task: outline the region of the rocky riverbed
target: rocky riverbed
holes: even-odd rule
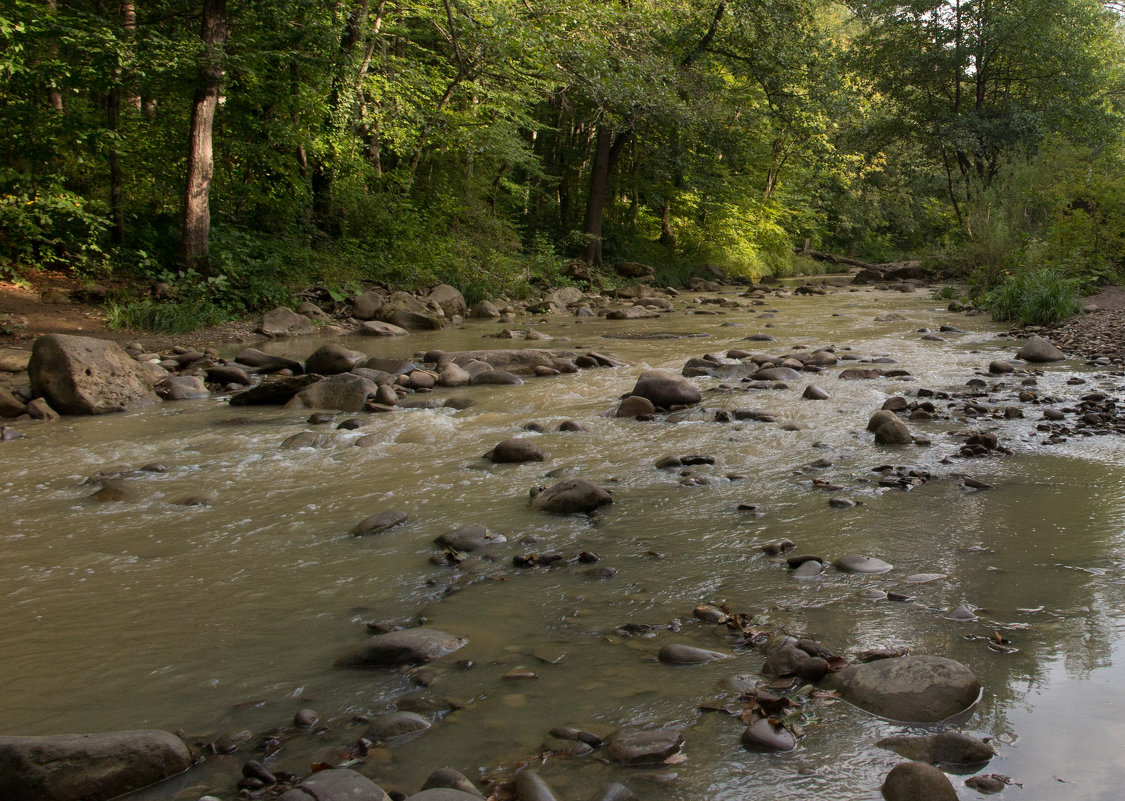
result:
[[[25,385],[15,371],[3,400],[11,477],[2,489],[12,520],[0,589],[17,610],[6,624],[9,738],[0,738],[12,798],[51,797],[36,778],[61,749],[104,781],[103,759],[116,760],[137,785],[178,773],[139,798],[422,798],[723,798],[747,792],[779,798],[966,797],[993,790],[1050,799],[1060,777],[1094,799],[1110,789],[1096,775],[1106,744],[1084,737],[1088,758],[1062,764],[1024,744],[1048,741],[1054,726],[1019,689],[1028,681],[1073,692],[1075,721],[1095,716],[1087,686],[1050,677],[1065,652],[1089,673],[1116,670],[1124,510],[1116,499],[1125,464],[1119,432],[1122,374],[1112,359],[1090,363],[932,303],[913,282],[881,289],[702,286],[688,295],[643,288],[626,300],[559,294],[527,308],[499,301],[470,310],[443,289],[430,298],[358,297],[343,321],[276,312],[272,341],[224,350],[120,348],[56,337],[37,342]],[[28,737],[130,729],[108,745]]]

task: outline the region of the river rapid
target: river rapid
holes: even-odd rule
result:
[[[731,676],[760,678],[761,652],[736,648],[726,629],[692,619],[697,604],[724,603],[766,627],[813,638],[846,655],[881,645],[953,658],[971,667],[985,688],[981,700],[955,727],[993,742],[998,753],[984,771],[1012,777],[1005,794],[1025,801],[1119,799],[1125,731],[1125,441],[1113,434],[1044,445],[1038,407],[1012,401],[1024,376],[988,376],[989,360],[1013,357],[1018,344],[985,318],[950,313],[928,295],[862,290],[721,309],[686,294],[660,319],[621,322],[556,316],[534,325],[555,342],[489,340],[499,324],[473,320],[456,329],[397,338],[340,340],[369,354],[405,358],[418,351],[518,347],[594,348],[634,363],[504,386],[437,390],[432,397],[470,397],[473,407],[374,414],[355,432],[307,424],[308,411],[229,407],[225,398],[165,404],[140,412],[21,426],[27,438],[3,443],[0,544],[0,717],[5,735],[148,728],[181,729],[196,743],[247,730],[254,738],[240,750],[136,796],[146,801],[234,796],[238,769],[267,731],[286,725],[303,706],[319,711],[325,731],[288,737],[267,765],[305,775],[311,762],[341,763],[365,727],[354,718],[400,708],[421,711],[436,723],[413,741],[374,750],[356,767],[386,789],[415,792],[433,768],[452,766],[476,781],[535,756],[551,727],[572,725],[604,735],[624,725],[682,729],[684,760],[654,769],[627,769],[592,757],[534,761],[563,800],[592,798],[607,781],[622,781],[643,799],[877,799],[882,778],[901,758],[874,745],[882,736],[926,731],[881,720],[841,701],[807,700],[797,750],[780,755],[742,749],[739,719],[706,708],[738,704]],[[608,417],[644,368],[680,369],[687,358],[734,348],[773,353],[829,345],[860,357],[778,390],[743,390],[737,382],[695,377],[708,409],[756,409],[774,415],[776,422],[641,421]],[[925,389],[959,394],[974,377],[1001,386],[992,405],[1021,405],[1025,417],[908,421],[933,444],[878,448],[864,425],[889,396]],[[468,639],[467,647],[419,671],[341,669],[334,662],[367,636],[366,622],[418,620]],[[825,558],[863,552],[894,564],[892,572],[870,576],[828,571],[816,581],[799,581],[758,546],[783,536]],[[528,508],[529,488],[552,484],[557,476],[586,478],[613,491],[615,502],[596,525],[582,516],[549,516]],[[1043,367],[1034,391],[1061,409],[1093,390],[1120,395],[1122,375],[1072,360]],[[431,564],[435,536],[474,522],[507,536],[494,562],[471,558],[459,569]],[[106,466],[157,463],[168,471],[127,478],[125,501],[97,503],[84,479]],[[511,565],[515,554],[593,551],[616,575],[594,578],[585,563],[524,570]],[[531,436],[549,457],[542,463],[499,466],[481,458],[497,441]],[[660,664],[654,656],[668,642],[733,652],[734,658],[688,668]],[[958,432],[994,431],[1013,454],[961,459]],[[356,521],[392,507],[408,512],[408,523],[374,537],[348,536]],[[887,356],[911,376],[844,382],[838,372]],[[880,486],[880,464],[916,468],[933,476],[909,491]],[[304,429],[332,435],[328,448],[281,450],[281,440]],[[310,338],[269,343],[270,352],[303,359],[323,341]],[[716,464],[659,471],[657,459],[688,454],[712,455]],[[934,342],[918,331],[944,324],[965,329]],[[872,588],[907,593],[912,601],[868,600]],[[976,610],[977,620],[949,620],[947,612],[964,603]],[[176,499],[212,492],[214,505],[184,507]],[[810,381],[828,390],[828,401],[800,398]],[[984,492],[963,487],[963,473],[995,486]],[[904,579],[923,572],[945,577],[915,586]],[[558,432],[567,418],[580,421],[587,432]],[[830,496],[859,501],[852,508],[832,508]],[[960,798],[980,797],[953,775]],[[354,447],[364,434],[379,435],[375,447]],[[776,342],[744,342],[755,333],[772,333]],[[625,631],[625,624],[651,624],[653,631]],[[658,332],[675,338],[616,338]],[[538,678],[504,678],[524,668]],[[825,492],[814,479],[843,487]]]

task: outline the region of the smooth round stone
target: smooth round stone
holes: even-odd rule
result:
[[[427,719],[413,712],[400,711],[374,717],[363,736],[374,742],[388,741],[396,738],[418,733],[430,728],[431,724]]]
[[[824,571],[824,564],[818,560],[811,559],[803,562],[792,571],[792,577],[799,579],[813,578],[821,575]]]
[[[678,751],[683,743],[683,736],[677,731],[669,729],[647,730],[632,728],[623,728],[614,732],[607,740],[607,752],[610,760],[628,765],[659,764]]]
[[[843,699],[879,717],[902,722],[935,723],[969,709],[978,699],[982,686],[969,668],[953,660],[938,656],[914,655],[852,665],[827,676],[822,684],[826,689],[839,691]]]
[[[878,574],[887,572],[894,568],[891,564],[877,558],[856,554],[849,554],[836,559],[832,564],[836,569],[846,573]]]
[[[796,741],[793,735],[784,726],[773,724],[769,719],[763,718],[754,722],[744,730],[741,736],[741,742],[744,747],[751,749],[773,751],[792,751],[796,745]]]
[[[815,561],[819,563],[823,563],[824,559],[818,556],[810,554],[795,554],[786,558],[787,565],[791,568],[796,568],[805,563],[811,561]]]
[[[681,644],[667,644],[661,648],[658,655],[659,661],[667,664],[684,665],[694,665],[728,658],[731,655],[723,653]]]
[[[957,801],[958,796],[949,779],[942,771],[931,765],[919,762],[906,762],[898,764],[888,773],[881,790],[884,801]]]

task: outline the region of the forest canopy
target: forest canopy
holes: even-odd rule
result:
[[[820,0],[346,0],[336,2],[173,0],[139,2],[8,0],[0,13],[0,278],[13,280],[42,267],[126,280],[133,311],[147,308],[146,288],[160,283],[173,302],[219,318],[286,301],[299,287],[317,284],[339,294],[372,280],[414,289],[446,281],[474,298],[529,293],[536,285],[613,282],[612,264],[652,264],[662,282],[680,282],[704,266],[747,277],[791,274],[809,247],[875,262],[922,257],[964,276],[981,297],[992,297],[1038,275],[1075,290],[1117,278],[1125,259],[1125,143],[1121,109],[1125,59],[1119,10],[1095,0],[910,0],[837,3]]]

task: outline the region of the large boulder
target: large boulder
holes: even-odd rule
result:
[[[539,492],[532,500],[533,508],[547,512],[561,514],[590,513],[603,506],[613,503],[613,498],[607,491],[584,479],[568,479]]]
[[[305,372],[327,376],[348,372],[366,361],[368,356],[362,352],[348,349],[337,343],[328,343],[321,346],[308,357],[305,364]]]
[[[258,330],[266,336],[273,338],[280,338],[307,335],[313,333],[314,327],[310,319],[285,307],[278,307],[264,314]]]
[[[447,284],[439,284],[430,291],[428,299],[439,306],[447,318],[451,318],[456,315],[464,317],[467,312],[467,305],[462,293],[455,288]]]
[[[968,667],[948,658],[918,654],[850,666],[825,678],[824,686],[839,693],[845,700],[880,717],[902,722],[933,723],[946,719],[971,707],[980,695],[981,685]]]
[[[368,397],[376,394],[378,388],[376,384],[361,376],[349,373],[345,373],[320,380],[296,394],[285,404],[285,408],[304,408],[338,410],[350,412],[357,412],[363,410]]]
[[[406,330],[440,330],[447,325],[445,318],[433,312],[416,312],[403,309],[399,309],[392,312],[382,319],[387,323]]]
[[[389,801],[389,796],[376,784],[361,774],[349,768],[337,768],[324,770],[314,773],[297,786],[281,795],[278,801]]]
[[[437,330],[443,328],[447,322],[440,306],[436,303],[429,304],[409,293],[399,291],[391,294],[380,307],[376,315],[377,319],[410,330]]]
[[[152,730],[137,730],[92,734],[75,734],[44,736],[0,736],[0,800],[9,801],[105,801],[147,786],[182,772],[191,766],[191,754],[183,741],[168,732]]]
[[[668,408],[699,403],[703,397],[701,391],[683,377],[665,370],[650,370],[641,374],[630,394],[648,399],[657,407]]]
[[[874,429],[875,443],[881,445],[897,445],[910,444],[913,440],[909,427],[900,419],[891,412],[891,416],[881,420]],[[883,414],[881,410],[878,414]]]
[[[93,415],[127,410],[154,403],[157,399],[145,369],[115,343],[94,338],[55,334],[48,334],[36,340],[28,366],[32,395],[45,397],[51,407],[60,413]]]
[[[988,762],[995,754],[993,747],[979,739],[963,732],[945,731],[934,734],[914,736],[908,735],[896,735],[885,738],[877,742],[878,747],[885,748],[911,760],[961,766],[982,764]]]
[[[351,300],[352,308],[351,313],[354,318],[365,321],[374,319],[386,300],[386,296],[383,292],[372,290],[358,295]]]
[[[501,313],[494,303],[487,300],[480,300],[471,308],[470,317],[477,319],[496,319],[500,317]]]
[[[374,635],[367,640],[365,644],[340,662],[346,667],[381,667],[403,665],[415,665],[429,663],[457,650],[467,644],[467,640],[438,630],[418,627]]]
[[[1043,337],[1036,335],[1029,338],[1016,354],[1018,358],[1028,362],[1041,363],[1059,361],[1066,358],[1065,354],[1058,348]]]

